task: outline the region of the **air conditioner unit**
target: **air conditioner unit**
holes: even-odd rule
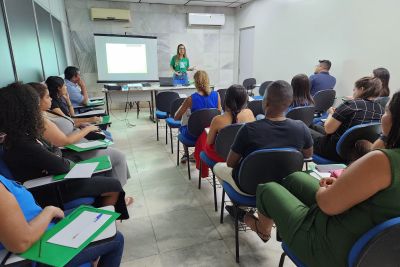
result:
[[[97,8],[91,8],[91,19],[94,20],[111,20],[116,21],[129,22],[131,19],[130,10],[124,9],[117,9]]]
[[[216,14],[196,13],[188,13],[188,22],[189,26],[197,26],[201,25],[216,26],[223,26],[225,23],[225,15],[223,14]]]

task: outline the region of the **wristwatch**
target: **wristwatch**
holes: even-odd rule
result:
[[[380,134],[379,139],[383,141],[385,144],[387,141],[388,137],[383,134]]]

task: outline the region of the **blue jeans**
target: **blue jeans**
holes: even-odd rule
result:
[[[175,86],[178,85],[188,85],[189,83],[187,75],[187,73],[181,73],[181,75],[178,75],[174,74],[173,77],[173,83]]]
[[[70,261],[66,266],[69,267],[75,267],[80,265],[86,263],[93,261],[100,257],[98,267],[116,267],[120,266],[124,245],[124,239],[123,235],[119,232],[110,240],[106,241],[99,241],[94,244],[91,244],[83,250]]]

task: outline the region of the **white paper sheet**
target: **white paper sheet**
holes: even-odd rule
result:
[[[331,177],[331,173],[327,172],[319,172],[319,171],[315,169],[315,170],[312,171],[317,174],[320,178],[327,178]]]
[[[104,145],[104,142],[100,141],[97,140],[97,141],[86,142],[82,143],[75,144],[75,146],[83,149],[89,148],[97,146]]]
[[[210,128],[205,128],[205,131],[208,136],[210,129]]]
[[[8,258],[5,263],[5,265],[7,265],[18,262],[25,260],[25,259],[18,256],[19,255],[11,254]],[[8,251],[4,249],[0,251],[0,261],[1,263],[8,253]]]
[[[65,179],[70,178],[68,179],[77,178],[90,178],[95,170],[99,163],[98,162],[94,162],[92,163],[79,163],[74,166],[67,174],[65,177]]]
[[[249,102],[252,101],[254,101],[254,98],[250,96],[248,98]]]
[[[102,214],[97,220],[96,218],[101,214],[95,212],[83,211],[80,215],[60,231],[48,240],[47,242],[73,248],[78,248],[104,224],[111,216],[111,215]]]
[[[186,94],[180,93],[179,92],[179,97],[181,98],[185,98],[188,96]]]

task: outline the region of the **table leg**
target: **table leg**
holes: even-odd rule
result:
[[[106,112],[108,116],[109,114],[109,108],[108,95],[108,91],[103,92],[105,93],[106,103]]]
[[[151,98],[150,113],[150,120],[154,122],[155,124],[155,121],[156,123],[155,118],[154,103],[156,91],[155,90],[151,90],[150,92],[151,94]]]

